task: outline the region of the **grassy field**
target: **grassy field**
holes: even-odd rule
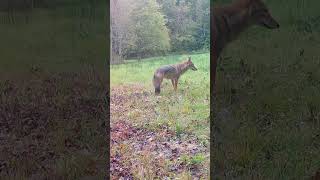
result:
[[[170,143],[176,141],[186,141],[194,138],[193,143],[189,142],[197,149],[203,149],[201,153],[182,153],[175,157],[169,153],[169,157],[164,160],[169,160],[168,165],[163,167],[154,167],[164,170],[163,176],[174,177],[183,176],[183,172],[193,177],[198,177],[207,178],[209,167],[209,154],[208,150],[209,144],[209,108],[210,96],[209,81],[210,77],[209,70],[209,53],[191,55],[192,60],[199,71],[187,71],[180,79],[178,86],[178,91],[174,92],[173,88],[169,80],[164,80],[161,92],[161,96],[155,96],[152,81],[153,74],[155,69],[162,65],[177,63],[184,59],[188,59],[186,55],[149,58],[140,61],[130,60],[127,64],[115,65],[110,66],[111,80],[111,126],[114,127],[118,122],[123,120],[137,128],[141,128],[151,132],[155,132],[160,134],[164,131],[173,133],[169,139],[163,141],[163,143]],[[182,167],[172,170],[169,165],[178,165]],[[117,146],[112,146],[111,152],[115,152],[120,143],[118,142]],[[124,98],[125,103],[120,106],[121,102],[119,99]],[[136,157],[132,157],[132,159],[128,158],[127,160],[137,159],[143,164],[140,159]],[[132,169],[132,176],[139,177],[144,177],[136,175]],[[155,177],[161,177],[151,170]],[[198,170],[192,169],[191,166],[196,166]],[[174,145],[169,145],[179,147],[178,143]],[[153,156],[158,157],[159,153]],[[122,112],[117,111],[122,108]],[[185,170],[180,172],[181,168]],[[196,172],[201,174],[199,176]]]
[[[320,75],[320,55],[319,51],[320,45],[320,22],[318,10],[319,2],[314,0],[306,1],[295,0],[289,1],[275,1],[266,1],[271,12],[280,24],[280,29],[271,31],[260,27],[253,27],[241,35],[239,39],[226,48],[221,58],[218,69],[218,97],[216,122],[218,129],[214,132],[216,136],[216,143],[220,148],[210,154],[216,157],[216,165],[223,167],[228,178],[239,177],[246,179],[305,179],[314,174],[320,167],[320,141],[319,137],[320,127]],[[226,2],[221,0],[216,3]]]

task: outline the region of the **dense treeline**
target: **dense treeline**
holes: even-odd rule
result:
[[[209,0],[124,0],[111,0],[111,23],[112,45],[112,60],[117,62],[123,59],[134,58],[139,58],[151,56],[161,55],[172,52],[196,51],[205,49],[209,49],[210,31],[210,17]]]
[[[18,10],[16,11],[29,9],[36,8],[53,8],[62,6],[86,4],[98,4],[99,2],[103,2],[103,0],[0,0],[0,11],[7,11]]]

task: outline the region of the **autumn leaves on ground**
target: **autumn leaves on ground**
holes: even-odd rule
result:
[[[119,65],[112,65],[110,70],[111,76],[111,96],[110,100],[111,124],[111,140],[110,144],[111,150],[111,177],[118,180],[120,177],[131,178],[144,178],[149,179],[169,177],[182,178],[196,178],[207,179],[209,175],[209,101],[209,53],[192,55],[191,57],[198,71],[188,71],[181,78],[178,85],[178,91],[174,92],[170,81],[164,79],[161,95],[155,97],[152,82],[153,71],[162,64],[172,64],[180,61],[188,56],[173,56],[153,58]]]

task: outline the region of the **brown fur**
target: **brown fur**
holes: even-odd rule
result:
[[[222,51],[226,46],[227,44],[231,42],[239,36],[239,34],[249,27],[253,25],[259,25],[271,29],[279,28],[279,24],[270,14],[266,6],[262,0],[234,0],[231,4],[219,7],[213,8],[213,13],[211,16],[211,37],[213,54],[213,58],[211,74],[211,79],[214,91],[216,93],[216,74],[217,62],[220,55]]]
[[[159,94],[160,92],[160,87],[162,82],[164,78],[172,80],[171,81],[175,91],[177,90],[177,86],[179,78],[179,77],[189,69],[196,71],[197,69],[194,65],[192,61],[191,62],[191,57],[189,57],[188,60],[178,64],[170,65],[163,66],[157,69],[154,74],[153,79],[153,84],[155,88],[155,94]]]

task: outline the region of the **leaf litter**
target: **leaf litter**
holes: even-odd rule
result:
[[[89,75],[87,72],[69,73],[58,73],[54,74],[42,72],[38,72],[36,76],[26,74],[26,80],[14,79],[0,81],[0,173],[0,179],[5,179],[14,177],[24,179],[44,179],[47,177],[62,179],[68,177],[77,179],[83,176],[93,175],[102,176],[105,174],[105,167],[100,167],[106,164],[100,162],[104,161],[102,157],[106,151],[104,138],[106,113],[104,111],[106,106],[103,98],[104,87],[100,81],[88,81]],[[92,162],[97,166],[96,170],[92,170]],[[88,139],[95,139],[95,141],[85,141]],[[88,160],[85,162],[83,160],[85,156]],[[83,162],[85,163],[79,163],[75,166],[76,162]],[[65,168],[60,168],[62,163]],[[82,155],[86,151],[88,155]],[[97,74],[92,73],[97,78]]]
[[[167,125],[158,126],[157,128],[147,128],[148,122],[153,121],[156,117],[155,108],[157,104],[157,99],[162,97],[156,97],[150,92],[146,91],[144,86],[139,84],[131,84],[129,85],[121,85],[111,88],[110,104],[111,122],[111,140],[110,144],[111,150],[110,169],[112,179],[130,179],[143,178],[152,179],[156,178],[167,179],[177,177],[178,174],[188,172],[193,179],[207,179],[209,166],[209,149],[199,142],[198,138],[191,134],[186,134],[178,137]],[[205,160],[199,163],[192,161],[192,157],[201,154]]]

